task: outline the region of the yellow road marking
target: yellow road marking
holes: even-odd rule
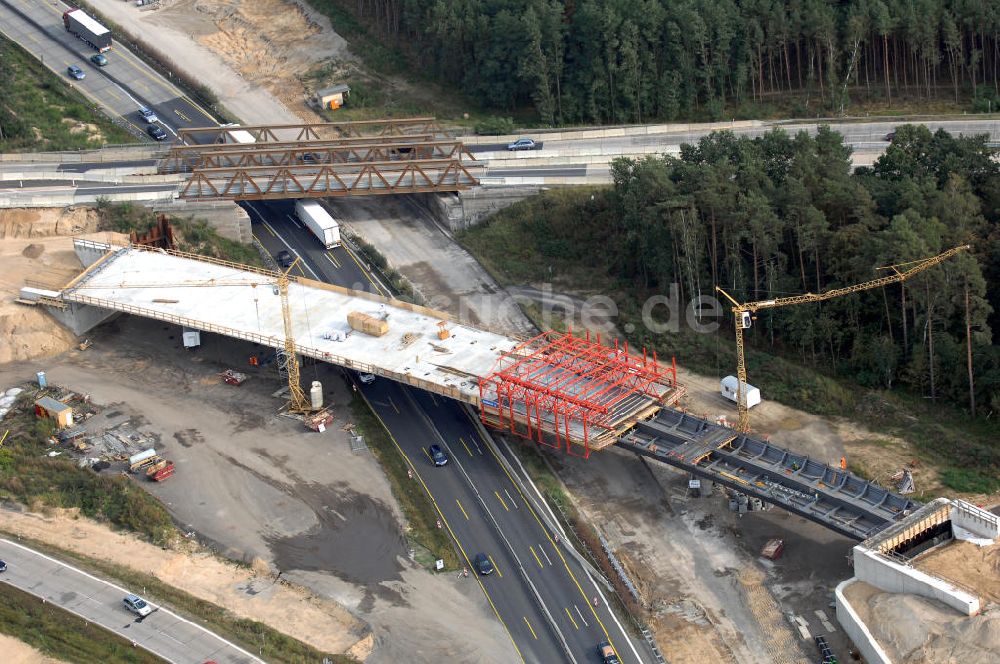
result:
[[[277,237],[277,236],[273,229],[271,229],[270,225],[266,224],[265,223],[265,227],[272,236]]]
[[[535,640],[539,639],[538,638],[536,634],[526,616],[524,616],[524,621],[528,627],[531,633]]]
[[[332,252],[328,251],[325,255],[332,264],[339,269],[342,265],[337,261]]]
[[[496,496],[501,503],[505,510],[509,512],[510,511],[506,503],[500,495],[498,491],[494,492]]]
[[[415,476],[430,499],[443,524],[458,547],[468,568],[472,568],[473,566],[463,546],[451,528],[449,523],[413,462],[406,454],[391,433],[378,413],[372,408],[373,413],[380,423],[399,453]],[[525,660],[516,642],[482,581],[477,573],[475,577],[497,618],[501,623],[517,653],[520,661],[524,664]]]
[[[463,439],[461,438],[460,437],[460,441],[471,458],[473,455],[470,449]]]
[[[503,575],[499,568],[496,564],[492,557],[487,554],[490,560],[493,565],[494,569],[502,579]]]
[[[423,448],[422,446],[422,450],[429,460],[433,462],[433,460],[431,456],[430,455],[428,448]]]
[[[487,445],[492,455],[521,497],[526,506],[536,521],[555,552],[563,563],[564,567],[591,611],[597,623],[608,640],[617,652],[617,648],[614,644],[604,624],[593,605],[591,599],[587,597],[575,575],[570,568],[559,547],[553,542],[549,533],[527,498],[521,491],[519,486],[511,476],[506,467],[499,459],[495,450]],[[466,409],[466,414],[472,423],[474,429],[482,439],[482,435],[477,426],[477,422]],[[486,444],[484,439],[483,444]]]
[[[540,568],[544,568],[544,567],[539,557],[535,551],[533,547],[534,546],[529,545],[529,549],[530,549]]]
[[[356,255],[345,245],[343,245],[345,250],[351,257],[358,266],[361,271],[378,293],[382,295],[386,295],[362,264]]]
[[[458,506],[467,520],[469,520],[469,517],[458,499],[456,499],[456,504],[457,502]]]
[[[174,109],[174,113],[182,119],[189,123],[193,122],[192,121],[188,115],[177,109]]]
[[[566,614],[576,629],[579,630],[579,626],[575,620],[572,616],[568,608],[569,607],[564,607],[565,609]]]

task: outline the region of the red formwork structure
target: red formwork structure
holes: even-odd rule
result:
[[[480,379],[480,416],[483,423],[556,448],[566,447],[568,454],[580,456],[572,451],[575,445],[582,447],[584,458],[589,457],[594,441],[600,448],[612,443],[614,431],[643,408],[659,402],[676,386],[676,362],[668,366],[659,365],[655,353],[649,358],[644,348],[642,356],[629,355],[627,344],[602,345],[599,334],[592,341],[589,331],[582,337],[574,336],[571,330],[565,333],[553,331],[545,332],[519,345],[501,357],[490,374]]]

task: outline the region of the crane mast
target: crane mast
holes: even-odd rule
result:
[[[750,328],[756,311],[798,304],[825,301],[853,293],[869,290],[904,281],[915,275],[941,263],[959,253],[970,249],[970,245],[961,245],[929,258],[878,268],[880,270],[890,270],[892,274],[869,281],[849,286],[834,289],[818,294],[807,293],[799,295],[745,303],[740,303],[719,286],[715,287],[732,305],[734,320],[737,355],[737,397],[738,415],[737,430],[744,432],[749,432],[749,411],[746,398],[747,375],[745,359],[744,330]]]

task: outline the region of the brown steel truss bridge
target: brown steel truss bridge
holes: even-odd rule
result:
[[[292,125],[235,126],[185,129],[179,133],[183,141],[198,141],[173,146],[158,167],[161,173],[189,173],[188,178],[181,186],[179,195],[181,199],[208,200],[244,200],[441,192],[453,192],[479,185],[475,172],[481,166],[459,140],[435,137],[442,131],[433,118],[405,119],[339,123],[308,123]]]
[[[178,130],[178,136],[183,143],[225,143],[234,131],[245,132],[251,136],[256,143],[277,142],[288,140],[320,140],[326,138],[340,138],[368,136],[382,137],[403,136],[416,134],[439,135],[445,133],[434,117],[417,117],[415,118],[385,119],[361,121],[322,123],[303,123],[268,125],[224,125],[208,127],[185,128]]]

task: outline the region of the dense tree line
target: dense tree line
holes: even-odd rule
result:
[[[407,49],[423,69],[458,85],[491,108],[506,109],[532,105],[544,122],[634,122],[696,116],[720,116],[728,106],[768,102],[794,91],[802,101],[798,114],[841,107],[853,92],[891,100],[900,95],[958,98],[974,90],[985,107],[996,98],[1000,73],[1000,4],[984,0],[338,0],[377,25],[384,39]]]
[[[942,131],[932,134],[923,126],[900,126],[894,142],[872,167],[851,172],[850,151],[839,134],[822,127],[816,136],[775,131],[754,139],[719,132],[681,150],[681,155],[617,160],[613,165],[614,188],[581,209],[571,232],[580,241],[555,243],[554,255],[569,261],[600,261],[639,298],[679,284],[682,302],[698,295],[712,295],[717,284],[743,302],[781,295],[823,291],[877,278],[877,268],[933,256],[957,245],[970,244],[974,248],[904,283],[821,303],[762,311],[747,342],[878,388],[901,383],[930,398],[945,398],[980,414],[1000,410],[1000,345],[993,344],[994,311],[1000,311],[1000,292],[986,287],[1000,282],[1000,167],[991,157],[984,138],[955,138]],[[731,334],[729,316],[722,333]],[[560,229],[545,230],[562,237]]]

